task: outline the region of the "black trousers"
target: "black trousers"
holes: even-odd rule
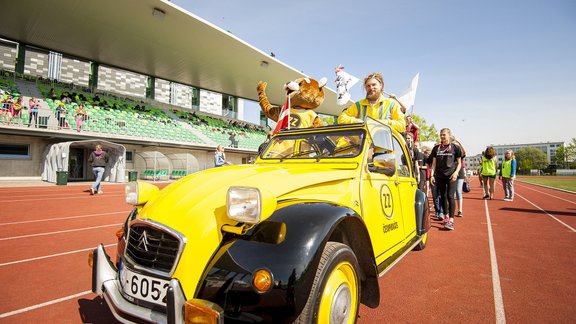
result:
[[[457,181],[452,181],[448,178],[436,178],[436,184],[438,188],[438,192],[440,197],[440,204],[442,205],[445,215],[450,217],[454,217],[455,205],[455,200],[454,198],[457,187]]]
[[[35,111],[31,112],[30,113],[28,127],[30,127],[32,123],[33,118],[34,120],[34,124],[36,128],[37,126],[38,117],[38,113],[37,111],[33,112]]]

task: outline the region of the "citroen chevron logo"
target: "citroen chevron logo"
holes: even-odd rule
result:
[[[149,243],[148,241],[147,232],[144,230],[140,236],[138,240],[139,242],[137,246],[138,248],[142,248],[142,244],[145,251],[148,252],[148,247]]]

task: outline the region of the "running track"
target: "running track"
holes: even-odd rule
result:
[[[481,200],[482,192],[475,178],[470,193],[465,194],[464,218],[456,218],[454,231],[444,231],[435,220],[429,235],[428,246],[424,251],[410,253],[380,280],[381,302],[377,310],[361,306],[358,323],[575,323],[576,316],[576,195],[517,182],[515,202],[502,201],[502,189],[497,182],[495,200]],[[116,323],[102,299],[91,292],[91,271],[87,263],[87,253],[99,243],[104,243],[111,255],[115,255],[116,243],[115,233],[131,208],[124,202],[123,185],[104,184],[105,195],[89,196],[85,186],[70,184],[66,186],[0,188],[0,323]]]

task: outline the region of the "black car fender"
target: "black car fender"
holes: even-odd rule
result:
[[[324,246],[329,241],[337,241],[349,245],[356,255],[361,268],[359,272],[361,283],[361,302],[371,307],[376,307],[379,302],[378,276],[368,232],[361,218],[352,209],[325,202],[311,202],[292,205],[277,210],[270,218],[254,227],[244,235],[223,242],[205,272],[203,281],[195,297],[208,300],[223,306],[226,319],[250,320],[269,322],[293,322],[305,305],[309,295]],[[251,286],[252,274],[260,269],[266,269],[273,274],[273,287],[267,292],[258,292]]]
[[[417,230],[417,234],[421,236],[428,231],[431,225],[430,220],[428,216],[429,211],[428,204],[428,200],[425,193],[417,188],[415,195],[415,210]]]

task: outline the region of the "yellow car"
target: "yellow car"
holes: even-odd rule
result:
[[[254,164],[228,166],[202,171],[180,179],[161,190],[149,183],[131,182],[126,186],[126,201],[135,206],[118,235],[119,241],[115,262],[101,244],[90,254],[93,292],[103,295],[115,317],[122,322],[189,323],[257,322],[264,323],[355,323],[361,303],[373,308],[378,306],[380,298],[378,279],[411,250],[425,248],[429,223],[426,195],[418,189],[409,152],[402,136],[386,125],[369,118],[365,123],[283,131],[273,137]]]

